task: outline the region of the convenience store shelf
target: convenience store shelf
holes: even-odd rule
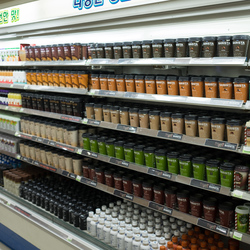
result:
[[[143,93],[127,92],[123,92],[103,90],[95,90],[93,89],[89,91],[89,95],[93,96],[102,97],[106,97],[119,98],[127,100],[145,101],[150,102],[166,103],[173,104],[180,104],[204,107],[214,108],[229,109],[246,110],[250,110],[250,104],[249,100],[245,105],[242,100],[226,99],[215,98],[193,97],[184,96],[170,95],[147,94]]]
[[[179,219],[184,221],[210,230],[211,231],[218,233],[225,236],[229,236],[230,232],[230,229],[219,225],[215,223],[199,218],[193,216],[189,214],[184,213],[172,208],[169,208],[163,205],[144,199],[114,188],[84,177],[76,175],[65,170],[57,169],[53,167],[33,160],[25,157],[20,157],[20,161],[21,160],[30,164],[50,171],[69,178],[94,188],[105,192],[110,194],[132,202],[139,205],[146,207]]]
[[[228,228],[221,226],[216,223],[210,222],[201,218],[195,217],[189,214],[183,213],[175,209],[169,208],[163,205],[150,201],[144,199],[114,188],[108,186],[89,179],[81,176],[78,176],[65,170],[57,169],[53,167],[33,160],[16,154],[16,158],[17,158],[27,163],[47,170],[72,179],[89,186],[124,199],[145,207],[153,209],[161,213],[180,219],[184,221],[201,227],[220,234],[226,236],[230,237],[235,239],[250,244],[250,234],[242,234],[232,229],[232,231]],[[5,153],[5,151],[0,150],[1,153]]]
[[[86,66],[87,62],[87,60],[80,60],[78,61],[33,61],[35,62],[30,61],[26,61],[10,62],[0,62],[0,67],[12,67],[10,66],[17,67],[24,67],[41,66],[78,66]]]
[[[248,64],[245,57],[225,57],[203,58],[194,58],[184,57],[182,58],[150,58],[142,59],[144,58],[135,59],[137,58],[119,59],[92,59],[87,61],[87,64],[90,65],[96,66],[98,65],[103,66],[107,65],[114,66],[144,66],[157,65],[162,66],[166,65],[171,66],[247,66]]]
[[[181,58],[137,58],[106,59],[96,59],[73,61],[42,61],[38,62],[38,61],[33,62],[29,61],[11,62],[0,62],[0,66],[5,67],[20,67],[41,66],[152,66],[157,65],[162,66],[166,65],[171,66],[241,66],[245,67],[248,66],[248,62],[246,62],[246,57],[225,57],[203,58],[194,58],[185,57]]]
[[[150,137],[169,140],[179,142],[190,144],[194,145],[207,147],[211,148],[224,150],[239,153],[243,153],[241,148],[239,148],[239,145],[234,143],[230,143],[225,141],[220,141],[204,138],[187,136],[183,134],[178,134],[171,132],[165,132],[160,130],[156,130],[137,127],[134,127],[127,125],[116,124],[102,121],[98,121],[90,119],[84,118],[82,122],[84,124],[109,129],[115,130],[132,133],[145,136]]]
[[[79,154],[84,156],[115,165],[142,173],[151,175],[160,178],[171,181],[176,182],[206,190],[218,193],[227,196],[231,196],[231,189],[220,185],[214,184],[183,176],[170,173],[171,172],[164,171],[149,167],[140,165],[130,162],[105,155],[104,155],[68,145],[51,140],[45,139],[40,137],[34,136],[20,132],[16,132],[14,135],[21,138],[30,140],[60,149],[73,153]],[[249,199],[250,201],[250,196]]]
[[[88,90],[87,89],[69,88],[60,87],[44,86],[35,85],[21,84],[12,84],[0,83],[0,88],[11,89],[30,90],[39,91],[61,93],[69,94],[86,95],[88,94]]]
[[[66,121],[78,123],[82,123],[82,119],[81,117],[71,116],[60,114],[48,112],[31,109],[24,108],[18,107],[8,106],[4,105],[0,105],[0,110],[4,110],[14,112],[27,114],[40,116],[50,118]]]
[[[85,231],[79,229],[73,226],[69,223],[63,221],[52,214],[28,201],[14,195],[4,189],[5,188],[0,187],[0,204],[4,206],[14,212],[22,216],[26,219],[41,227],[42,230],[46,230],[65,241],[68,244],[72,245],[78,249],[95,250],[101,249],[110,250],[115,249],[91,236]]]

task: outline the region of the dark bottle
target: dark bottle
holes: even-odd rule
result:
[[[79,217],[79,226],[81,230],[86,230],[87,228],[87,214],[82,213]]]
[[[63,211],[63,220],[65,221],[69,221],[69,208],[67,204],[67,201],[64,202]]]
[[[36,198],[36,204],[37,206],[41,206],[41,188],[39,187],[37,187]]]
[[[25,190],[24,192],[25,187],[25,183],[26,182],[22,181],[20,186],[19,187],[19,196],[22,198],[24,198],[24,194]]]
[[[45,207],[44,207],[46,211],[49,211],[50,209],[50,204],[49,206],[50,202],[50,195],[48,194],[45,198]]]
[[[80,208],[78,207],[76,207],[74,213],[72,215],[73,224],[75,227],[79,227],[79,222],[80,212]]]
[[[73,204],[70,205],[69,214],[69,223],[72,224],[73,224],[73,215],[75,211],[75,205]]]
[[[28,201],[32,201],[32,191],[33,191],[31,186],[30,185],[27,191],[27,199]]]
[[[63,219],[63,198],[61,198],[59,203],[58,206],[57,211],[58,209],[58,214],[57,215],[59,219]]]
[[[54,200],[54,215],[57,216],[58,216],[58,212],[59,198],[57,195]]]
[[[40,199],[41,201],[41,207],[44,208],[45,208],[45,195],[46,191],[44,190],[42,190]]]

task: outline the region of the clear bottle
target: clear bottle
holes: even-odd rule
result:
[[[127,250],[132,250],[133,235],[133,232],[128,232],[126,236],[125,235],[124,244],[124,249]]]
[[[94,213],[95,212],[91,211],[90,210],[89,215],[87,219],[87,230],[90,234],[91,229],[90,231],[91,227],[91,222],[93,219]]]
[[[143,250],[150,250],[149,241],[146,239],[143,240],[143,241],[140,249]]]
[[[95,215],[94,214],[93,219],[90,224],[90,232],[91,236],[96,237],[97,235],[97,229],[98,221],[98,217],[99,216]]]
[[[124,250],[125,240],[125,231],[123,227],[122,229],[120,229],[117,235],[117,249],[120,250]]]
[[[133,240],[132,243],[132,249],[135,250],[140,250],[141,242],[141,238],[139,234],[135,235]]]
[[[105,224],[104,229],[103,227],[104,235],[104,242],[107,244],[111,243],[110,242],[110,237],[111,225],[110,221],[106,221]]]
[[[104,227],[104,219],[102,218],[98,220],[100,221],[99,222],[97,226],[97,237],[99,240],[103,240],[104,238],[104,229],[103,231]]]
[[[110,242],[111,246],[116,247],[117,247],[117,241],[118,227],[117,225],[113,225],[111,230],[110,233]]]

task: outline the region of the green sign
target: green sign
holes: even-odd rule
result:
[[[19,8],[14,8],[16,9],[11,9],[11,21],[12,23],[20,21],[19,20],[19,15],[20,11]]]

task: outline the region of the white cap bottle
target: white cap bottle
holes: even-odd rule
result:
[[[99,217],[99,222],[97,226],[97,238],[100,240],[104,240],[104,230],[103,232],[104,224],[104,219],[102,218],[100,219]]]
[[[153,212],[154,217],[159,217],[159,213],[155,211],[154,214]]]
[[[161,223],[161,218],[159,217],[155,217],[155,221],[156,225],[157,223]]]
[[[149,237],[149,241],[152,242],[158,241],[156,239],[156,235],[155,234],[151,234]]]
[[[111,215],[111,211],[108,207],[105,211],[105,216],[106,214],[105,218],[107,218],[107,216]]]
[[[144,239],[141,246],[141,250],[150,250],[149,241],[146,239]]]
[[[163,226],[171,226],[171,224],[168,220],[164,220],[163,222]]]
[[[124,249],[127,250],[132,250],[132,244],[133,238],[133,234],[132,232],[128,232],[126,236],[125,235],[124,245]]]
[[[99,218],[101,211],[100,207],[99,209],[98,207],[95,211],[95,216],[96,214]]]
[[[139,209],[134,209],[133,213],[134,215],[138,215],[139,217],[140,213]]]
[[[164,226],[163,229],[164,233],[170,233],[171,232],[171,228],[168,226]]]
[[[132,212],[127,212],[125,217],[130,218],[132,218],[133,215]]]
[[[153,210],[149,209],[146,209],[147,214],[150,215],[148,214],[152,215],[153,214]]]
[[[118,218],[118,213],[114,211],[112,213],[112,218]]]
[[[120,230],[122,228],[126,229],[125,221],[121,221],[119,224],[118,230]]]
[[[132,229],[132,225],[131,224],[127,224],[125,227],[125,236],[126,236],[128,232],[133,232]]]
[[[107,244],[111,243],[110,242],[110,237],[111,225],[110,221],[106,221],[105,224],[104,229],[103,227],[104,235],[104,242]]]
[[[163,221],[168,219],[168,216],[164,214],[163,215],[162,213],[161,218]]]
[[[186,227],[188,230],[193,228],[192,224],[188,223],[186,223]]]
[[[114,203],[109,203],[109,207],[112,212],[114,205]]]
[[[158,241],[159,245],[160,246],[158,247],[163,246],[167,247],[166,242],[164,237],[161,237]]]
[[[147,213],[143,212],[141,212],[140,217],[145,218],[147,218]]]
[[[169,221],[170,223],[174,223],[175,222],[175,218],[171,217],[170,216]]]
[[[124,216],[120,214],[119,214],[118,218],[119,224],[120,224],[123,220],[125,224],[124,217]]]
[[[162,236],[162,231],[160,230],[155,230],[156,240],[158,241]]]
[[[98,215],[94,215],[93,218],[93,219],[90,224],[90,232],[91,236],[96,237],[97,235],[97,229],[98,219]]]
[[[180,228],[180,232],[181,236],[187,232],[187,230],[185,226],[181,226]]]
[[[140,228],[139,227],[135,227],[131,230],[133,230],[133,234],[135,235],[140,234]]]
[[[120,207],[122,203],[121,200],[117,200],[119,201],[116,201],[116,205]]]
[[[102,205],[101,209],[103,213],[104,212],[105,212],[107,208],[107,206],[106,205]]]
[[[132,244],[132,249],[135,250],[141,250],[140,245],[141,247],[141,238],[139,234],[137,234],[136,236],[135,234]]]
[[[168,241],[171,241],[171,235],[172,237],[171,233],[165,233],[164,236],[166,243],[166,245]]]
[[[139,205],[137,204],[133,204],[134,208],[135,209],[139,209]]]
[[[148,238],[148,234],[146,230],[142,232],[141,233],[141,241],[143,241],[145,239],[150,240]]]
[[[125,220],[125,224],[131,224],[131,219],[128,217],[126,217]]]
[[[138,226],[138,222],[135,220],[133,220],[132,223],[132,228],[134,228]]]
[[[118,227],[117,225],[112,225],[112,228],[110,232],[110,242],[111,246],[116,247],[117,247],[117,241]]]
[[[178,226],[182,226],[184,224],[182,220],[177,220],[177,224]]]
[[[125,232],[124,228],[121,228],[118,233],[117,236],[117,249],[120,250],[124,250],[124,245],[125,241],[124,243],[125,237]]]
[[[89,215],[87,219],[87,230],[90,234],[91,223],[92,219],[93,219],[94,213],[95,212],[91,211],[90,210]]]
[[[156,230],[160,230],[162,227],[162,225],[158,223],[159,224],[155,224],[155,228]]]
[[[158,244],[158,242],[156,241],[152,242],[150,242],[151,249],[149,250],[158,250],[159,249]]]

